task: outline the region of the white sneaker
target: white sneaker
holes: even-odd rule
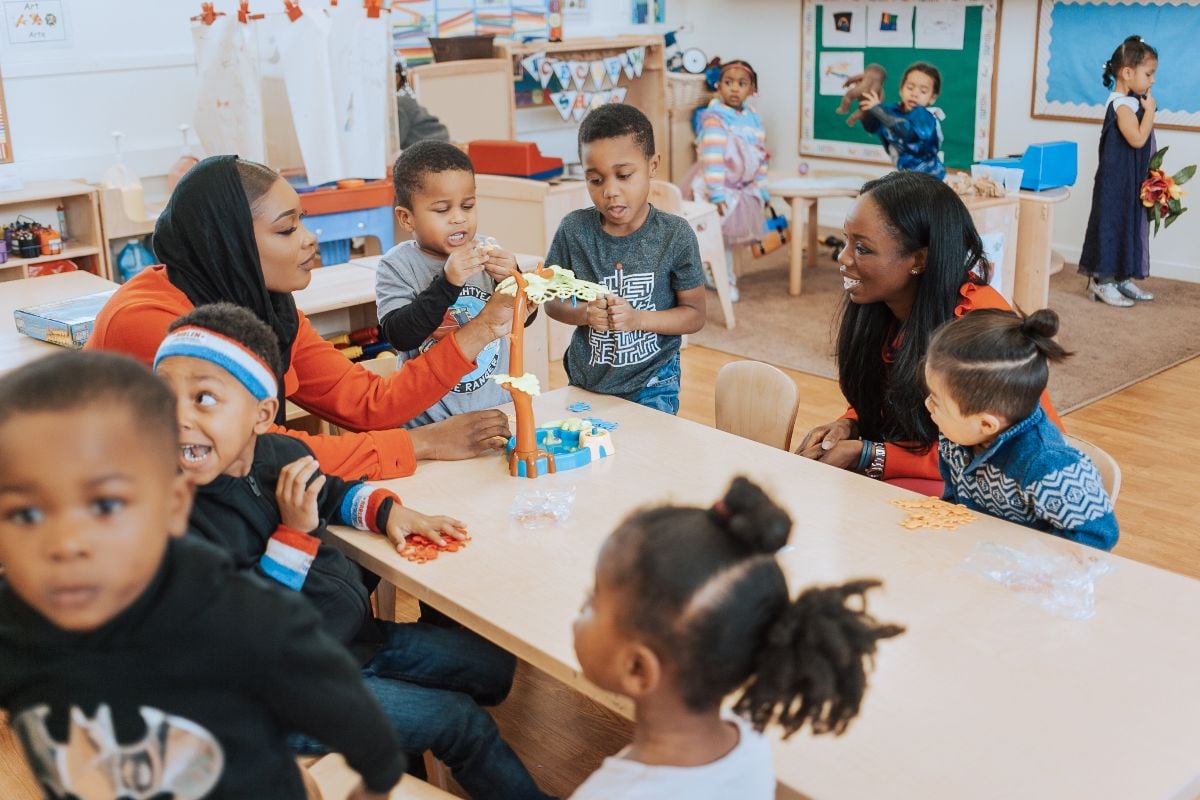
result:
[[[1114,307],[1130,307],[1134,305],[1134,301],[1126,297],[1117,287],[1116,283],[1101,284],[1090,278],[1087,285],[1086,293],[1096,301],[1102,302]]]
[[[1120,293],[1126,297],[1136,301],[1151,301],[1155,299],[1155,295],[1140,288],[1130,279],[1126,279],[1115,284]]]

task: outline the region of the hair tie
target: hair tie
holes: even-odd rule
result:
[[[274,373],[260,358],[240,343],[206,328],[188,325],[174,330],[166,336],[157,350],[153,364],[155,370],[163,359],[176,356],[192,357],[208,361],[223,368],[244,386],[258,401],[277,396],[277,383]]]
[[[731,514],[724,500],[723,499],[715,502],[711,508],[710,511],[717,521],[723,524],[729,521]]]

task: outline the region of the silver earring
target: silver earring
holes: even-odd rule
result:
[[[911,269],[913,270],[910,270],[910,274],[915,276],[920,274],[920,270],[915,269]]]

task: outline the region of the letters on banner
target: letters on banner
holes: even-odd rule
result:
[[[610,102],[624,102],[628,89],[618,85],[622,74],[630,80],[641,76],[645,63],[645,46],[628,49],[619,55],[591,61],[561,60],[549,57],[543,52],[527,56],[520,62],[525,73],[545,90],[553,79],[557,81],[560,91],[549,93],[552,103],[564,121],[580,121],[588,109]],[[593,91],[584,91],[589,82]]]

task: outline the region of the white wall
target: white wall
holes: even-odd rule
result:
[[[695,28],[693,33],[681,34],[681,43],[700,47],[710,56],[748,59],[759,73],[762,92],[757,104],[768,133],[768,145],[773,153],[772,172],[781,175],[797,174],[799,131],[799,89],[801,6],[799,0],[671,0],[668,9],[672,22]],[[1006,0],[1002,6],[993,154],[1021,153],[1028,143],[1069,139],[1079,143],[1079,176],[1070,199],[1056,207],[1054,247],[1070,261],[1077,259],[1088,219],[1093,175],[1096,168],[1099,125],[1034,119],[1030,116],[1037,0]],[[1200,215],[1200,207],[1151,241],[1152,274],[1200,282]],[[1174,169],[1200,161],[1200,133],[1160,129],[1156,134],[1159,147],[1171,145],[1168,167]],[[804,157],[812,169],[880,175],[884,170],[863,164]],[[839,228],[846,204],[821,203],[821,224]],[[1194,69],[1183,53],[1173,64],[1166,53],[1159,69]],[[1188,187],[1197,193],[1200,182]]]

